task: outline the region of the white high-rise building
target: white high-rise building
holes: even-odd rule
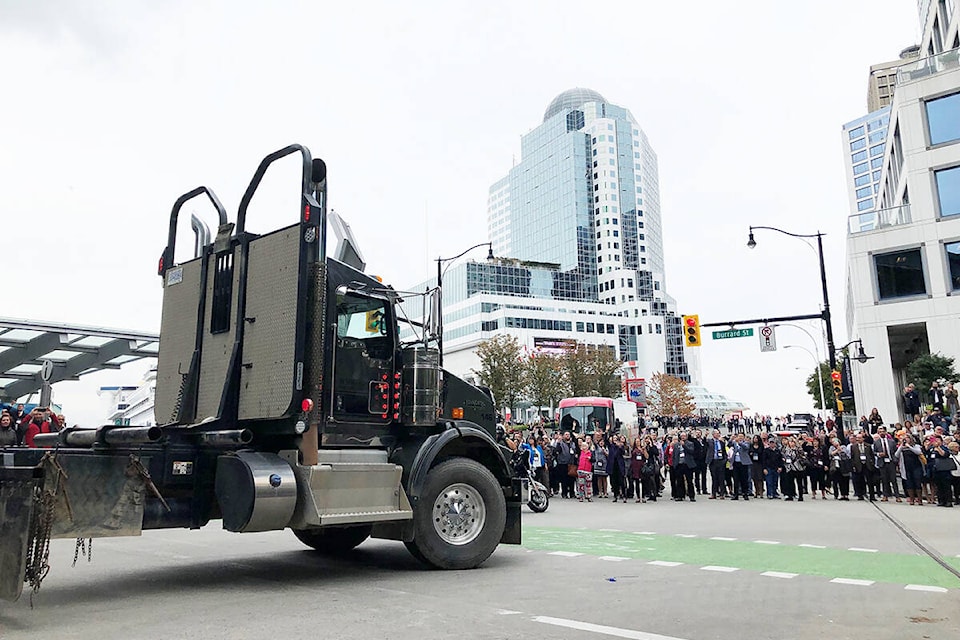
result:
[[[921,59],[899,67],[888,115],[887,134],[874,193],[875,209],[851,214],[847,242],[846,324],[850,337],[861,339],[864,348],[874,359],[852,366],[856,404],[861,414],[876,406],[887,423],[902,419],[901,395],[906,379],[906,368],[919,354],[938,353],[960,359],[960,333],[957,320],[960,315],[960,86],[960,59],[957,3],[952,0],[922,0],[918,3],[922,26]]]

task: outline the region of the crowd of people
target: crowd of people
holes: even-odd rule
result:
[[[66,422],[65,416],[56,413],[45,407],[36,407],[27,412],[22,404],[3,406],[0,410],[0,446],[21,446],[34,447],[34,438],[39,434],[59,431]]]
[[[527,450],[531,468],[552,495],[589,502],[596,498],[642,503],[664,497],[668,487],[670,500],[695,502],[698,496],[716,500],[783,499],[787,501],[814,499],[849,501],[851,494],[859,501],[904,502],[918,506],[935,503],[945,508],[960,504],[960,428],[935,409],[902,423],[886,426],[875,409],[853,433],[846,433],[831,420],[799,431],[771,429],[760,420],[757,432],[750,435],[738,429],[703,428],[694,424],[671,428],[644,428],[628,443],[628,436],[599,428],[589,434],[538,427],[505,435],[509,448]]]

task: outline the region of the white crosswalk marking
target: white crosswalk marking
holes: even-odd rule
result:
[[[791,579],[796,577],[800,574],[785,572],[772,571],[762,572],[762,576],[784,579]]]
[[[731,573],[734,572],[739,571],[739,568],[723,566],[708,565],[708,566],[701,567],[701,570],[710,571]]]
[[[682,565],[684,563],[679,562],[654,560],[647,563],[649,565],[669,567],[674,567]]]
[[[581,556],[584,554],[576,552],[559,551],[549,552],[549,555],[553,555],[565,557],[576,557]]]

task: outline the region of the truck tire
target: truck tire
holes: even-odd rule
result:
[[[356,526],[309,530],[293,530],[294,535],[304,544],[325,555],[333,555],[351,550],[363,542],[370,536],[372,529],[371,525]]]
[[[470,459],[458,457],[444,461],[429,471],[422,492],[414,509],[414,539],[406,545],[414,557],[431,566],[442,569],[472,569],[483,563],[497,547],[503,534],[506,520],[506,506],[502,488],[492,473],[480,463]]]

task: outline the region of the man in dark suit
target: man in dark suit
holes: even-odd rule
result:
[[[734,437],[731,447],[732,450],[731,459],[733,470],[734,487],[732,500],[738,500],[738,496],[742,494],[743,500],[748,501],[751,469],[750,444],[743,433],[738,433]]]
[[[725,444],[721,438],[720,431],[715,429],[707,440],[704,448],[705,454],[705,461],[711,476],[711,492],[710,499],[724,498],[726,494],[726,486],[724,480],[724,473],[727,457]]]
[[[869,501],[875,501],[875,487],[876,463],[873,448],[865,443],[863,433],[858,433],[850,443],[850,456],[853,466],[853,478],[854,490],[858,500],[863,501],[869,491]]]
[[[887,432],[885,426],[878,426],[872,449],[875,456],[879,483],[882,487],[883,496],[881,502],[887,502],[891,496],[895,495],[897,502],[901,502],[897,479],[898,471],[898,464],[894,457],[897,447],[895,440]]]
[[[908,420],[913,420],[914,416],[920,414],[920,400],[919,393],[915,388],[914,384],[910,382],[905,389],[903,395],[904,411]]]
[[[675,471],[679,473],[678,481],[680,486],[678,500],[681,501],[688,496],[691,502],[695,501],[695,489],[693,485],[693,474],[697,464],[694,454],[694,447],[693,443],[689,441],[687,433],[683,431],[680,435],[679,442],[674,445],[674,453]]]

